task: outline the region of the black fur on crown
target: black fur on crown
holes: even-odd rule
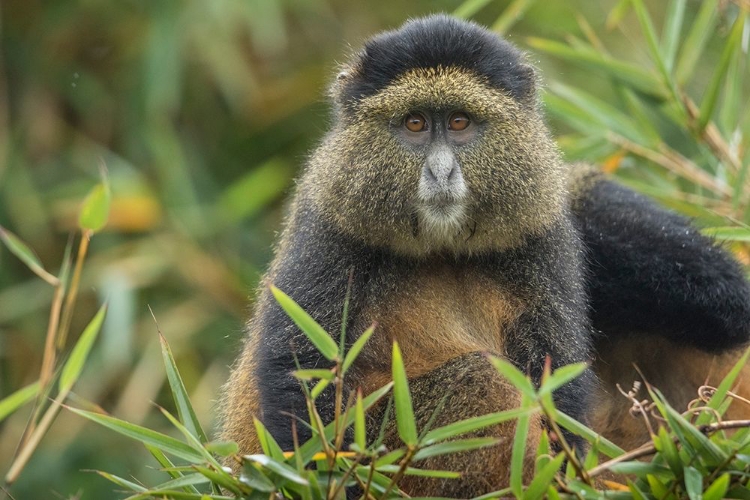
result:
[[[444,15],[433,15],[428,17],[410,20],[397,30],[383,32],[367,42],[364,48],[354,59],[353,72],[343,86],[344,101],[352,103],[376,93],[404,73],[415,68],[462,67],[487,78],[490,84],[505,91],[518,100],[523,100],[534,94],[535,84],[534,70],[524,62],[524,54],[513,45],[490,31],[472,22],[468,22]]]

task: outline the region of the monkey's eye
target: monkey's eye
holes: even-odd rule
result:
[[[448,129],[454,131],[460,131],[464,130],[468,127],[471,122],[470,118],[466,113],[462,112],[455,112],[451,114],[448,120]]]
[[[426,131],[428,127],[427,121],[425,117],[419,113],[411,113],[404,119],[404,124],[407,129],[412,132],[419,132]]]

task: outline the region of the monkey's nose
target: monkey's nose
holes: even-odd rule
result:
[[[428,156],[424,165],[420,181],[420,196],[423,201],[431,202],[445,200],[459,201],[466,193],[466,188],[460,166],[454,154],[449,150],[439,150]]]

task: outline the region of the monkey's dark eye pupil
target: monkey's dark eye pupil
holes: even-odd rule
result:
[[[449,117],[448,124],[448,129],[455,131],[461,131],[467,128],[471,122],[469,117],[466,113],[460,112],[455,112]]]
[[[427,122],[423,115],[416,113],[414,113],[407,116],[405,120],[405,125],[408,130],[412,132],[419,132],[427,130]]]

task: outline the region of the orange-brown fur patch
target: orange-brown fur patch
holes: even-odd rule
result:
[[[369,367],[366,377],[358,381],[366,392],[380,387],[390,379],[390,359],[393,341],[399,342],[409,379],[417,377],[432,370],[450,360],[466,353],[479,352],[503,353],[503,330],[523,311],[519,301],[498,290],[496,285],[478,273],[458,270],[446,264],[440,263],[415,273],[413,281],[399,284],[399,288],[386,301],[366,315],[378,320],[378,327],[369,347],[360,358],[361,365]]]
[[[637,365],[648,382],[662,392],[671,406],[680,411],[685,411],[690,402],[698,397],[698,388],[703,385],[717,386],[735,364],[741,353],[737,351],[720,355],[713,355],[691,347],[682,346],[665,339],[652,336],[640,335],[627,337],[598,346],[599,353],[594,369],[601,381],[590,422],[593,429],[625,449],[632,449],[648,441],[649,435],[642,418],[629,415],[631,402],[619,393],[615,385],[619,383],[626,392],[633,386],[633,382],[642,380],[633,365]],[[750,418],[750,406],[740,401],[734,401],[725,419],[741,419]],[[735,392],[747,399],[750,395],[750,366],[745,366],[741,372]],[[639,400],[648,398],[647,390],[643,386],[637,396]],[[652,425],[658,424],[652,420]]]

